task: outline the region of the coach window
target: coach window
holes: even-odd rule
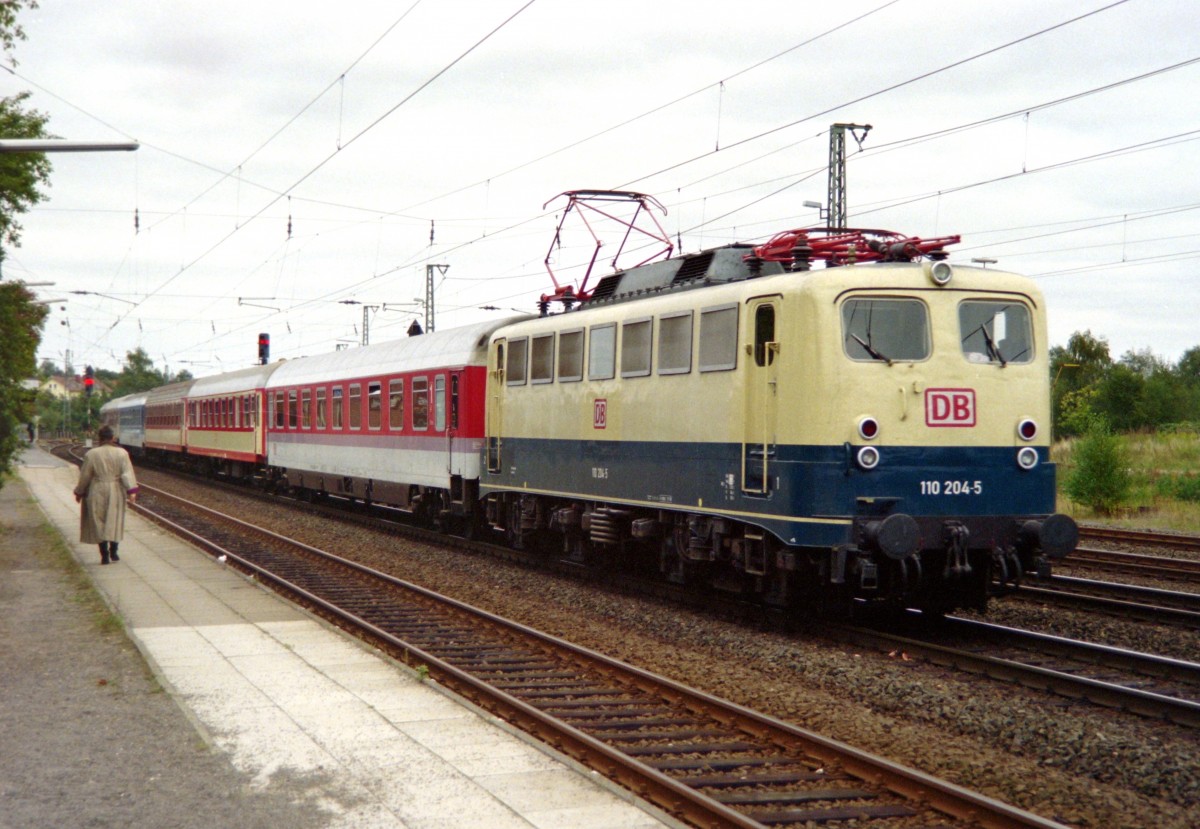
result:
[[[404,379],[396,379],[389,381],[389,427],[393,430],[402,430],[404,426]]]
[[[288,395],[287,410],[288,414],[287,421],[289,430],[297,428],[298,420],[297,391],[293,389],[288,391]]]
[[[230,399],[230,404],[234,420],[234,427],[240,429],[242,425],[242,402],[240,398],[234,397]]]
[[[559,337],[558,366],[558,380],[563,383],[582,380],[584,335],[582,329],[572,331],[560,332]]]
[[[326,405],[327,391],[325,387],[320,387],[316,389],[315,400],[315,420],[317,429],[325,429],[327,421],[326,414]]]
[[[844,352],[854,361],[873,362],[916,361],[928,358],[931,350],[927,307],[921,301],[913,299],[885,298],[852,298],[842,304],[842,336]]]
[[[649,376],[651,367],[652,320],[647,319],[623,323],[621,337],[621,377]]]
[[[435,378],[434,385],[434,428],[438,431],[445,431],[446,425],[446,393],[445,379],[444,375],[439,375]]]
[[[1024,364],[1033,360],[1033,348],[1029,309],[1023,304],[1005,301],[985,301],[968,300],[959,305],[960,340],[964,356],[969,362],[998,364],[1004,366],[1010,363]]]
[[[311,428],[311,392],[308,388],[301,391],[301,428],[306,429]]]
[[[738,306],[731,305],[701,310],[700,319],[699,346],[698,364],[701,372],[723,371],[736,369],[737,363]]]
[[[526,374],[528,342],[526,338],[509,340],[506,367],[506,385],[524,385],[526,381]]]
[[[591,327],[588,355],[588,380],[594,380],[612,379],[615,374],[616,328],[613,323]]]
[[[331,400],[332,408],[332,428],[340,431],[343,427],[343,389],[340,385],[332,388],[332,396]]]
[[[428,392],[428,381],[426,377],[413,378],[412,385],[412,408],[413,428],[417,430],[424,430],[428,428],[428,411],[429,407]]]
[[[379,382],[372,382],[368,384],[368,427],[373,430],[379,430],[382,426],[382,384]]]
[[[361,384],[350,384],[348,394],[347,406],[348,408],[348,425],[350,429],[361,429],[362,425],[362,420],[361,399],[362,395]]]
[[[657,371],[659,375],[680,374],[690,373],[691,368],[692,346],[692,312],[663,316],[659,322],[659,337]]]
[[[456,430],[459,428],[459,400],[460,376],[454,373],[451,377],[450,406],[450,430]]]
[[[545,384],[553,382],[554,358],[554,334],[539,335],[532,338],[530,369],[530,381],[534,384]]]
[[[275,428],[280,429],[284,429],[285,421],[286,397],[283,391],[274,392]]]

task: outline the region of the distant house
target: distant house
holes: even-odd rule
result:
[[[82,376],[58,375],[53,375],[46,380],[42,382],[40,389],[56,399],[72,398],[82,396],[84,392],[84,385]],[[111,388],[106,383],[99,379],[94,379],[93,395],[105,395],[111,393]]]

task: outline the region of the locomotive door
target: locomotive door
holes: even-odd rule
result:
[[[751,300],[748,307],[747,344],[748,359],[745,373],[744,424],[744,441],[742,447],[742,491],[748,494],[765,495],[771,491],[771,465],[775,452],[778,399],[777,390],[777,365],[779,354],[778,329],[779,297]]]
[[[491,344],[486,392],[485,439],[486,468],[489,473],[499,473],[501,469],[501,446],[500,439],[502,423],[502,409],[505,384],[504,368],[505,362],[506,339],[498,339]]]

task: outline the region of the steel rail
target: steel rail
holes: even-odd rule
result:
[[[610,673],[621,673],[633,686],[681,703],[688,710],[719,712],[711,715],[768,744],[799,746],[800,750],[824,764],[835,764],[851,775],[872,783],[906,799],[968,822],[970,826],[1054,829],[1062,825],[791,724],[720,699],[541,632],[523,626],[359,564],[198,505],[143,487],[157,497],[172,499],[209,515],[213,519],[296,549],[469,615],[481,624],[498,625],[544,646],[569,654],[574,661],[591,663]],[[208,541],[162,516],[151,516],[147,505],[137,504],[138,511],[175,530],[207,550],[254,573],[260,582],[270,583],[321,608],[326,613],[369,632],[371,636],[427,666],[437,679],[478,705],[535,734],[559,750],[595,768],[671,814],[696,826],[760,827],[765,825],[749,815],[706,795],[636,758],[485,682],[441,658],[398,637],[229,550]]]

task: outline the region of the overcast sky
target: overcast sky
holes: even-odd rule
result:
[[[15,74],[0,73],[0,95],[28,89],[56,135],[77,140],[137,140],[136,153],[56,154],[49,199],[25,216],[23,246],[8,253],[4,277],[56,283],[38,294],[57,299],[39,357],[119,370],[127,352],[141,345],[158,365],[202,375],[251,365],[258,331],[271,333],[273,358],[323,353],[362,336],[363,304],[389,307],[371,312],[371,342],[400,337],[420,310],[427,264],[450,266],[436,278],[436,328],[450,328],[516,309],[529,311],[550,284],[544,266],[562,201],[542,206],[563,190],[620,188],[652,194],[667,208],[660,222],[687,252],[819,222],[805,201],[825,201],[829,124],[844,121],[874,126],[847,166],[850,224],[924,236],[962,234],[951,261],[985,257],[1036,279],[1048,298],[1051,346],[1086,328],[1108,340],[1113,357],[1143,348],[1172,361],[1200,342],[1195,274],[1200,253],[1200,21],[1190,0],[968,0],[845,0],[839,3],[669,0],[438,0],[330,3],[45,0],[21,17],[29,39],[17,46]],[[574,235],[554,257],[563,279],[576,280],[590,251]]]

